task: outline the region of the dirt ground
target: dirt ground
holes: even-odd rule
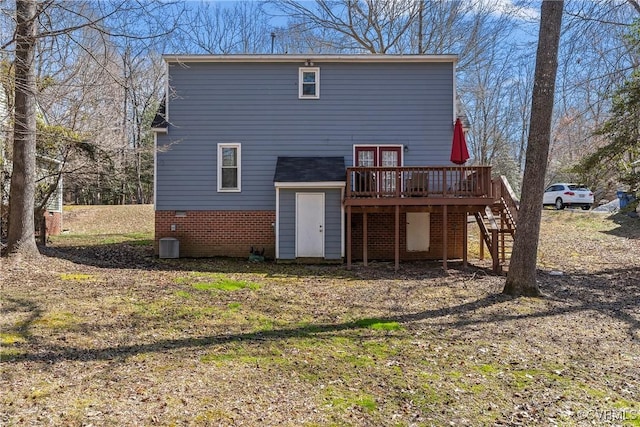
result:
[[[80,208],[65,212],[64,235],[53,239],[40,260],[2,260],[2,304],[0,312],[0,425],[114,425],[314,426],[337,425],[370,426],[492,425],[503,426],[554,425],[640,425],[640,221],[620,215],[609,216],[578,211],[543,211],[538,279],[545,298],[511,298],[501,295],[505,277],[492,274],[487,261],[472,260],[468,268],[454,261],[445,272],[439,263],[406,263],[395,273],[392,263],[374,263],[369,267],[279,265],[226,259],[186,260],[158,260],[151,255],[152,207]]]

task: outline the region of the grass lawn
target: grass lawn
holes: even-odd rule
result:
[[[122,207],[77,207],[65,213],[67,234],[54,238],[40,261],[2,260],[2,305],[0,315],[0,425],[165,425],[280,426],[619,425],[640,426],[640,220],[572,211],[544,211],[539,256],[539,282],[546,297],[513,299],[500,295],[505,279],[490,272],[490,261],[473,261],[467,269],[454,261],[445,273],[439,263],[407,263],[396,274],[391,263],[374,263],[369,267],[279,265],[226,259],[160,260],[151,257],[152,207],[134,207],[130,214]],[[118,226],[108,226],[111,216]]]

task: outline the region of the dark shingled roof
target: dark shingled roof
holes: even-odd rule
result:
[[[346,171],[344,157],[278,157],[274,179],[274,182],[342,182],[346,180]]]
[[[165,119],[166,115],[166,109],[164,101],[159,105],[159,106],[155,116],[152,122],[151,127],[152,129],[157,128],[168,128],[168,123]]]

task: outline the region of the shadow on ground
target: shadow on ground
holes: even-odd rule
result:
[[[8,357],[3,363],[16,363],[24,361],[36,361],[54,363],[70,360],[86,361],[124,359],[143,353],[201,348],[235,342],[255,341],[260,342],[312,337],[321,338],[334,334],[361,333],[362,329],[374,323],[396,322],[409,329],[420,322],[436,322],[439,328],[446,328],[464,331],[468,326],[480,325],[497,326],[502,323],[525,319],[535,319],[561,316],[574,313],[596,313],[621,323],[630,339],[640,341],[640,268],[605,270],[592,273],[572,274],[558,277],[539,272],[539,281],[551,304],[540,305],[541,309],[522,314],[512,310],[504,311],[490,310],[493,306],[511,302],[513,298],[500,294],[491,294],[465,303],[412,313],[376,318],[366,318],[340,323],[321,323],[257,332],[238,333],[163,339],[145,343],[97,348],[87,348],[30,342],[29,328],[42,316],[39,308],[32,302],[26,299],[6,299],[2,307],[2,316],[9,316],[14,312],[20,312],[25,319],[16,331],[28,341],[31,350]]]
[[[368,267],[364,267],[359,263],[354,263],[352,270],[347,270],[345,264],[314,264],[280,263],[270,260],[263,262],[254,262],[237,258],[196,258],[160,259],[155,256],[151,244],[143,244],[134,240],[119,243],[81,246],[55,246],[41,247],[40,251],[44,256],[62,259],[78,264],[101,268],[171,271],[186,271],[232,273],[252,273],[273,276],[293,275],[300,276],[316,276],[320,275],[347,279],[365,276],[370,280],[395,278],[400,279],[413,277],[417,274],[421,277],[445,277],[448,273],[443,270],[442,261],[434,260],[403,262],[399,271],[395,271],[393,262],[379,261],[370,261]],[[466,268],[459,259],[448,262],[448,271],[471,271],[494,276],[489,262],[469,263]]]
[[[640,219],[631,217],[624,213],[617,213],[609,217],[611,219],[619,226],[609,231],[604,232],[604,233],[613,235],[619,237],[634,239],[640,239]]]

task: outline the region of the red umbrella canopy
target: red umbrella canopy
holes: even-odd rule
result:
[[[450,161],[454,163],[461,165],[465,163],[470,157],[468,151],[464,133],[461,121],[458,117],[455,123],[454,130],[451,153]]]

